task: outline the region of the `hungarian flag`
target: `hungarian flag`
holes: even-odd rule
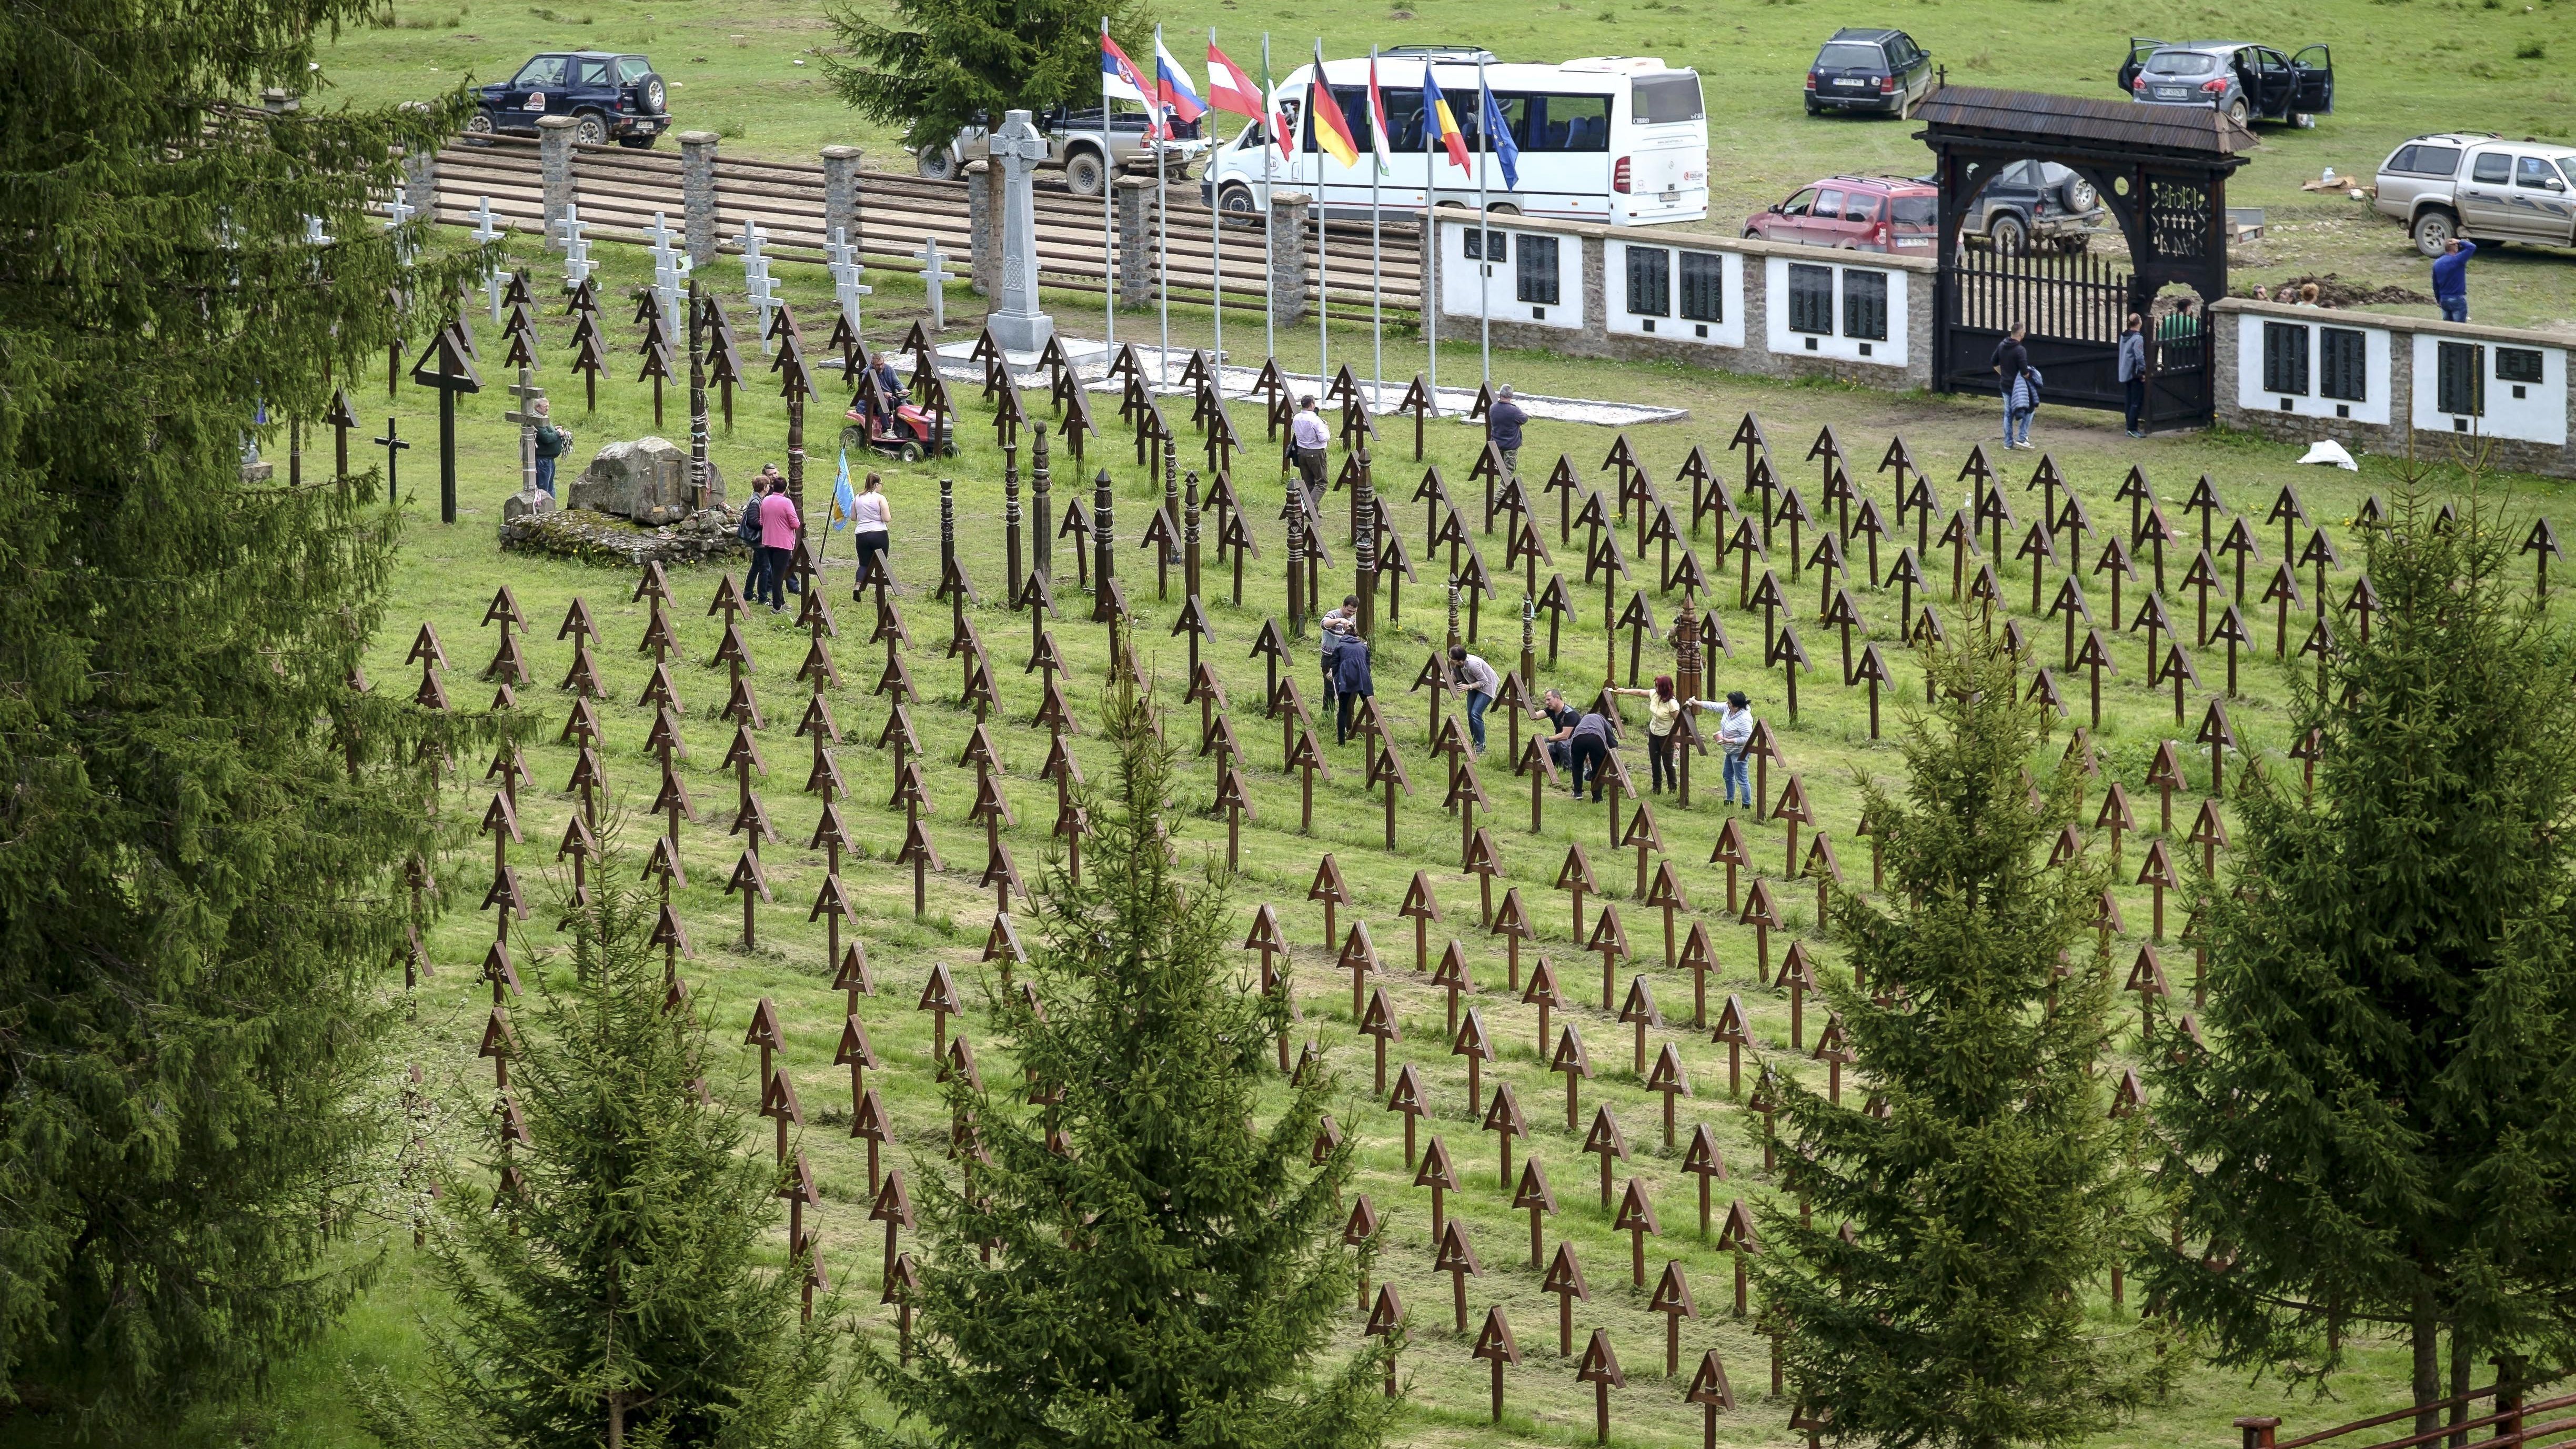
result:
[[[1367,100],[1372,130],[1372,151],[1378,174],[1382,176],[1391,173],[1388,137],[1390,127],[1384,97],[1378,81],[1376,52],[1373,46],[1369,62]]]
[[[1462,170],[1472,170],[1462,131],[1450,107],[1432,74],[1432,67],[1426,61],[1422,86],[1425,110],[1450,161]]]
[[[1358,165],[1358,152],[1354,136],[1326,79],[1322,52],[1318,41],[1310,80],[1309,111],[1315,140],[1319,148],[1340,164],[1349,167]]]
[[[1257,121],[1264,119],[1263,92],[1211,39],[1208,50],[1209,87],[1206,100],[1211,108]]]

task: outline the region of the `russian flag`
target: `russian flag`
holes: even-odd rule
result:
[[[1155,45],[1159,99],[1163,106],[1168,107],[1173,120],[1184,123],[1197,121],[1207,109],[1185,67],[1166,49],[1157,26]]]
[[[1206,99],[1210,107],[1257,121],[1264,118],[1262,91],[1211,39],[1208,53],[1209,87]]]

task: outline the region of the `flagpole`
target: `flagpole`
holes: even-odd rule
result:
[[[1373,42],[1370,60],[1369,122],[1372,128],[1371,147],[1371,225],[1373,378],[1370,411],[1375,411],[1383,395],[1383,311],[1382,288],[1381,185],[1384,171],[1383,157],[1388,153],[1381,123],[1377,69],[1377,47]]]
[[[1105,346],[1113,362],[1116,354],[1115,313],[1117,302],[1117,251],[1115,242],[1114,193],[1115,164],[1111,153],[1110,72],[1104,65],[1101,77],[1101,124],[1100,141],[1103,171],[1102,182],[1105,301]],[[1104,14],[1101,21],[1102,53],[1105,61],[1110,35],[1109,18]]]
[[[1265,335],[1265,361],[1276,360],[1275,326],[1276,308],[1270,297],[1275,269],[1275,239],[1273,235],[1271,192],[1278,156],[1285,155],[1285,138],[1277,135],[1279,116],[1271,77],[1270,34],[1264,31],[1262,42],[1263,94],[1265,144],[1261,174],[1262,227],[1264,262],[1263,284]]]
[[[1328,158],[1319,137],[1317,143],[1317,174],[1315,186],[1317,258],[1317,311],[1319,336],[1318,391],[1330,386],[1328,317],[1329,303],[1327,255],[1329,213],[1326,201],[1325,162]],[[1313,75],[1307,109],[1306,122],[1311,132],[1315,124],[1314,88],[1319,87],[1329,96],[1331,90],[1319,36],[1314,43]]]
[[[1160,22],[1155,27],[1156,95],[1150,104],[1155,163],[1157,171],[1157,253],[1161,338],[1160,381],[1169,386],[1170,327],[1169,322],[1170,288],[1168,265],[1168,170],[1165,153],[1166,133],[1170,125],[1170,113],[1162,98],[1163,86],[1161,71],[1165,49]]]
[[[1223,358],[1222,241],[1223,214],[1222,197],[1211,180],[1209,199],[1211,215],[1211,241],[1213,282],[1211,290],[1215,348],[1214,379],[1221,398]],[[1212,167],[1216,151],[1216,124],[1212,108],[1208,113],[1209,163]],[[1216,32],[1211,26],[1208,31],[1208,42],[1212,53],[1216,44]],[[1206,96],[1213,97],[1213,74]]]
[[[1419,228],[1420,249],[1418,253],[1424,281],[1424,324],[1428,355],[1428,385],[1432,413],[1437,414],[1438,371],[1437,318],[1439,314],[1442,273],[1438,263],[1438,235],[1434,221],[1434,178],[1439,174],[1437,152],[1440,145],[1440,127],[1428,101],[1428,92],[1437,84],[1432,72],[1433,62],[1426,57],[1423,113],[1426,163],[1424,204]]]
[[[1481,381],[1489,388],[1491,383],[1489,294],[1491,261],[1488,255],[1493,234],[1489,225],[1489,158],[1494,150],[1491,129],[1498,109],[1491,101],[1484,60],[1477,61],[1479,98],[1476,105],[1479,118],[1477,168],[1479,199],[1478,239],[1480,350]]]

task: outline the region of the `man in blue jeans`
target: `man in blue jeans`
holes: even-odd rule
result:
[[[2028,353],[2024,343],[2025,327],[2015,323],[1998,344],[1992,358],[1993,370],[1997,376],[2004,412],[2004,445],[2008,448],[2016,447],[2015,385],[2028,365]],[[2027,420],[2020,423],[2023,439],[2027,437]]]
[[[2478,250],[2476,243],[2455,236],[2447,243],[2444,254],[2434,259],[2431,265],[2432,289],[2444,321],[2464,323],[2469,320],[2465,270],[2468,259]]]
[[[1452,646],[1448,652],[1452,679],[1464,696],[1470,732],[1475,751],[1481,756],[1486,746],[1485,714],[1501,688],[1499,676],[1490,663],[1459,646]]]

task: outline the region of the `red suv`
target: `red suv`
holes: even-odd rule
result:
[[[1864,251],[1918,251],[1928,256],[1937,243],[1937,187],[1911,178],[1838,176],[1821,180],[1746,220],[1743,233],[1746,237]]]

